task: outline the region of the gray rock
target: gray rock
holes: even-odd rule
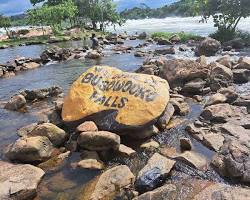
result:
[[[148,161],[146,165],[138,174],[138,176],[136,182],[136,187],[139,192],[143,192],[151,190],[157,187],[162,184],[168,174],[173,167],[175,163],[175,161],[169,159],[157,153],[155,153]]]
[[[221,43],[218,41],[214,39],[210,38],[207,38],[203,40],[198,46],[195,52],[196,52],[196,55],[199,56],[203,55],[208,56],[214,56],[221,48]]]
[[[20,165],[16,165],[2,161],[0,161],[0,199],[3,200],[23,200],[32,199],[36,196],[37,188],[37,187],[43,176],[45,174],[43,170],[34,166],[26,164],[24,165],[18,164]]]
[[[35,137],[27,137],[29,138],[22,137],[12,144],[9,145],[6,152],[6,157],[10,159],[11,160],[15,160],[24,163],[26,163],[41,162],[50,158],[53,150],[53,146],[52,144],[47,137],[37,136]]]
[[[8,101],[4,108],[6,109],[15,111],[20,109],[24,107],[26,104],[26,100],[24,96],[22,95],[16,95],[12,97],[11,98],[9,102]]]
[[[156,124],[157,124],[158,128],[160,128],[162,130],[166,129],[167,126],[175,111],[175,110],[172,104],[170,103],[169,102],[163,114],[158,120]]]
[[[90,150],[97,151],[101,151],[111,149],[119,149],[120,141],[120,136],[117,135],[113,133],[105,131],[99,131],[95,132],[82,132],[78,137],[77,142],[80,147],[83,148]]]

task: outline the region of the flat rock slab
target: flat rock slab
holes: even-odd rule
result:
[[[125,128],[135,128],[144,126],[154,122],[159,118],[164,111],[169,101],[169,86],[167,81],[155,76],[150,75],[124,72],[116,68],[105,66],[94,66],[81,75],[78,80],[74,82],[64,102],[62,112],[62,117],[65,122],[78,122],[88,118],[95,121],[98,128],[105,130],[115,130]]]
[[[36,194],[36,190],[39,183],[44,174],[43,170],[34,166],[26,164],[24,165],[16,165],[2,161],[0,161],[0,199],[3,200],[14,200],[16,199],[21,200],[25,200],[34,198]]]

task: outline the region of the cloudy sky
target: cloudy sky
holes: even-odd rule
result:
[[[32,8],[32,6],[29,0],[0,0],[0,13],[6,15],[11,15],[20,14],[24,12],[28,9]],[[131,8],[139,5],[142,3],[144,3],[149,6],[154,8],[156,7],[160,7],[160,6],[175,2],[176,0],[114,0],[118,5],[118,10],[120,11],[125,9],[126,8]]]

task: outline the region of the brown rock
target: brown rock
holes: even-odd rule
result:
[[[131,148],[126,146],[122,144],[120,144],[118,152],[119,155],[126,157],[131,157],[135,156],[136,152],[136,151]]]
[[[98,128],[94,122],[90,121],[87,121],[81,124],[76,128],[76,132],[91,132],[98,131]]]
[[[113,133],[105,131],[100,131],[96,132],[82,132],[78,137],[77,141],[78,145],[82,148],[89,149],[87,150],[99,151],[111,149],[118,149],[120,144],[120,136],[117,135]]]
[[[20,109],[24,107],[26,104],[26,100],[24,96],[22,95],[16,95],[12,97],[11,98],[9,102],[8,101],[4,108],[6,109],[15,111]]]
[[[180,147],[182,151],[190,151],[192,148],[192,144],[190,139],[188,138],[180,138]]]
[[[80,160],[82,161],[78,162],[77,166],[80,168],[89,169],[99,170],[104,169],[104,165],[101,161],[94,159],[83,159],[85,160]]]
[[[162,116],[158,119],[157,124],[158,127],[162,130],[166,129],[167,126],[169,122],[175,111],[175,109],[171,103],[168,103],[168,104]]]

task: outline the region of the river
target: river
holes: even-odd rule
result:
[[[105,49],[105,56],[100,60],[74,60],[65,62],[46,65],[36,69],[20,73],[16,76],[10,78],[0,79],[0,104],[6,101],[12,96],[22,90],[27,89],[43,88],[53,85],[57,85],[63,88],[64,92],[66,93],[71,84],[87,69],[93,65],[107,65],[120,68],[125,71],[135,71],[143,62],[144,58],[138,58],[131,54],[115,54],[111,53],[110,48]],[[126,31],[130,33],[146,31],[147,32],[163,31],[176,32],[183,31],[190,32],[201,35],[207,35],[215,30],[211,22],[204,24],[198,23],[199,18],[175,18],[136,20],[128,20],[126,24],[122,27],[117,29],[117,32],[121,32]],[[30,108],[29,112],[23,113],[14,112],[5,110],[0,105],[0,159],[4,157],[3,152],[4,148],[11,142],[17,138],[16,130],[21,127],[29,124],[38,120],[37,116],[32,112],[40,108]],[[57,175],[48,175],[44,180],[42,186],[48,185],[54,193],[58,193],[68,189],[65,185],[69,179],[74,182],[72,188],[76,187],[77,185],[85,183],[96,175],[96,172],[90,173],[87,170],[79,172],[79,170],[69,170],[70,166],[66,166],[63,170],[58,172]],[[38,57],[44,49],[48,48],[51,45],[34,45],[30,46],[14,47],[11,48],[0,50],[0,62],[3,63],[18,56],[33,57]],[[195,59],[193,52],[184,52],[186,53],[177,52],[177,54],[168,58],[184,58]],[[82,41],[75,41],[57,44],[62,47],[72,47],[77,48],[83,45]],[[243,20],[239,27],[247,31],[250,26],[250,18]],[[246,55],[250,56],[250,49],[246,49],[241,52],[234,53],[236,58],[240,55]],[[244,92],[250,92],[250,84],[245,85],[241,86],[238,89]],[[135,40],[137,41],[126,41],[127,46],[128,45],[136,46],[143,41]],[[201,151],[211,153],[201,145],[194,142]],[[198,116],[196,106],[194,112]],[[218,57],[212,57],[211,61]],[[155,48],[153,45],[148,48]],[[55,196],[52,198],[47,198],[52,200]]]

